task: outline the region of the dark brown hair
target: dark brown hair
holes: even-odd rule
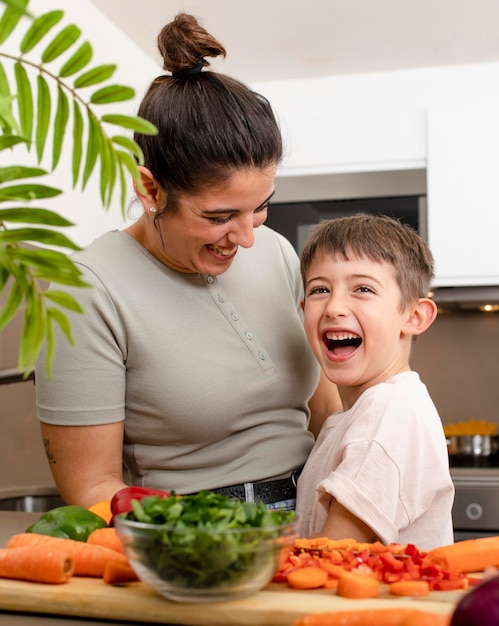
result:
[[[155,136],[136,134],[135,139],[144,152],[146,166],[167,194],[169,211],[175,210],[178,197],[185,193],[197,193],[207,186],[225,183],[239,168],[264,168],[279,163],[282,157],[282,140],[280,130],[269,102],[242,83],[223,74],[200,69],[209,65],[206,57],[226,56],[225,48],[203,28],[193,16],[181,12],[158,35],[158,47],[164,61],[164,69],[172,73],[156,78],[150,86],[138,110],[138,115],[152,122],[160,132]]]
[[[394,267],[396,279],[401,291],[401,310],[422,297],[427,297],[434,274],[434,261],[430,250],[414,228],[386,215],[375,215],[360,213],[353,216],[324,220],[313,229],[301,253],[301,272],[305,284],[307,271],[314,260],[328,256],[348,260],[352,257],[364,257],[378,263],[388,263]]]

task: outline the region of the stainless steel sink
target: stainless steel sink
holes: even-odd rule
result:
[[[46,512],[52,509],[65,504],[55,487],[35,487],[33,488],[14,488],[0,489],[0,511]]]

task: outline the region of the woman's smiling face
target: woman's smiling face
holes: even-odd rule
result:
[[[239,247],[250,248],[254,242],[254,229],[262,225],[267,217],[267,211],[274,189],[276,166],[263,169],[248,169],[238,170],[225,184],[209,188],[202,193],[191,195],[183,195],[179,198],[177,210],[170,214],[166,211],[154,222],[147,214],[149,228],[145,238],[141,241],[148,251],[169,267],[181,272],[220,275],[230,267]]]
[[[327,254],[315,260],[307,271],[304,306],[305,328],[312,349],[328,378],[338,385],[342,399],[347,398],[346,404],[351,406],[364,390],[408,368],[408,359],[411,337],[402,332],[411,317],[410,310],[401,311],[401,292],[396,280],[394,268],[389,263],[377,263],[365,258],[352,257],[348,260]]]

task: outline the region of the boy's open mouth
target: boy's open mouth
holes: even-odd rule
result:
[[[334,354],[338,356],[347,356],[352,353],[361,345],[362,341],[361,337],[351,332],[326,332],[323,336],[323,341],[327,349]]]

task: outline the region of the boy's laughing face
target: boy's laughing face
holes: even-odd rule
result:
[[[307,270],[304,308],[305,328],[311,348],[328,378],[337,384],[345,407],[351,406],[364,390],[396,374],[410,369],[408,362],[411,338],[404,331],[411,318],[411,308],[401,311],[401,291],[396,281],[394,267],[387,263],[377,263],[363,257],[352,257],[348,260],[327,254],[317,258]]]

